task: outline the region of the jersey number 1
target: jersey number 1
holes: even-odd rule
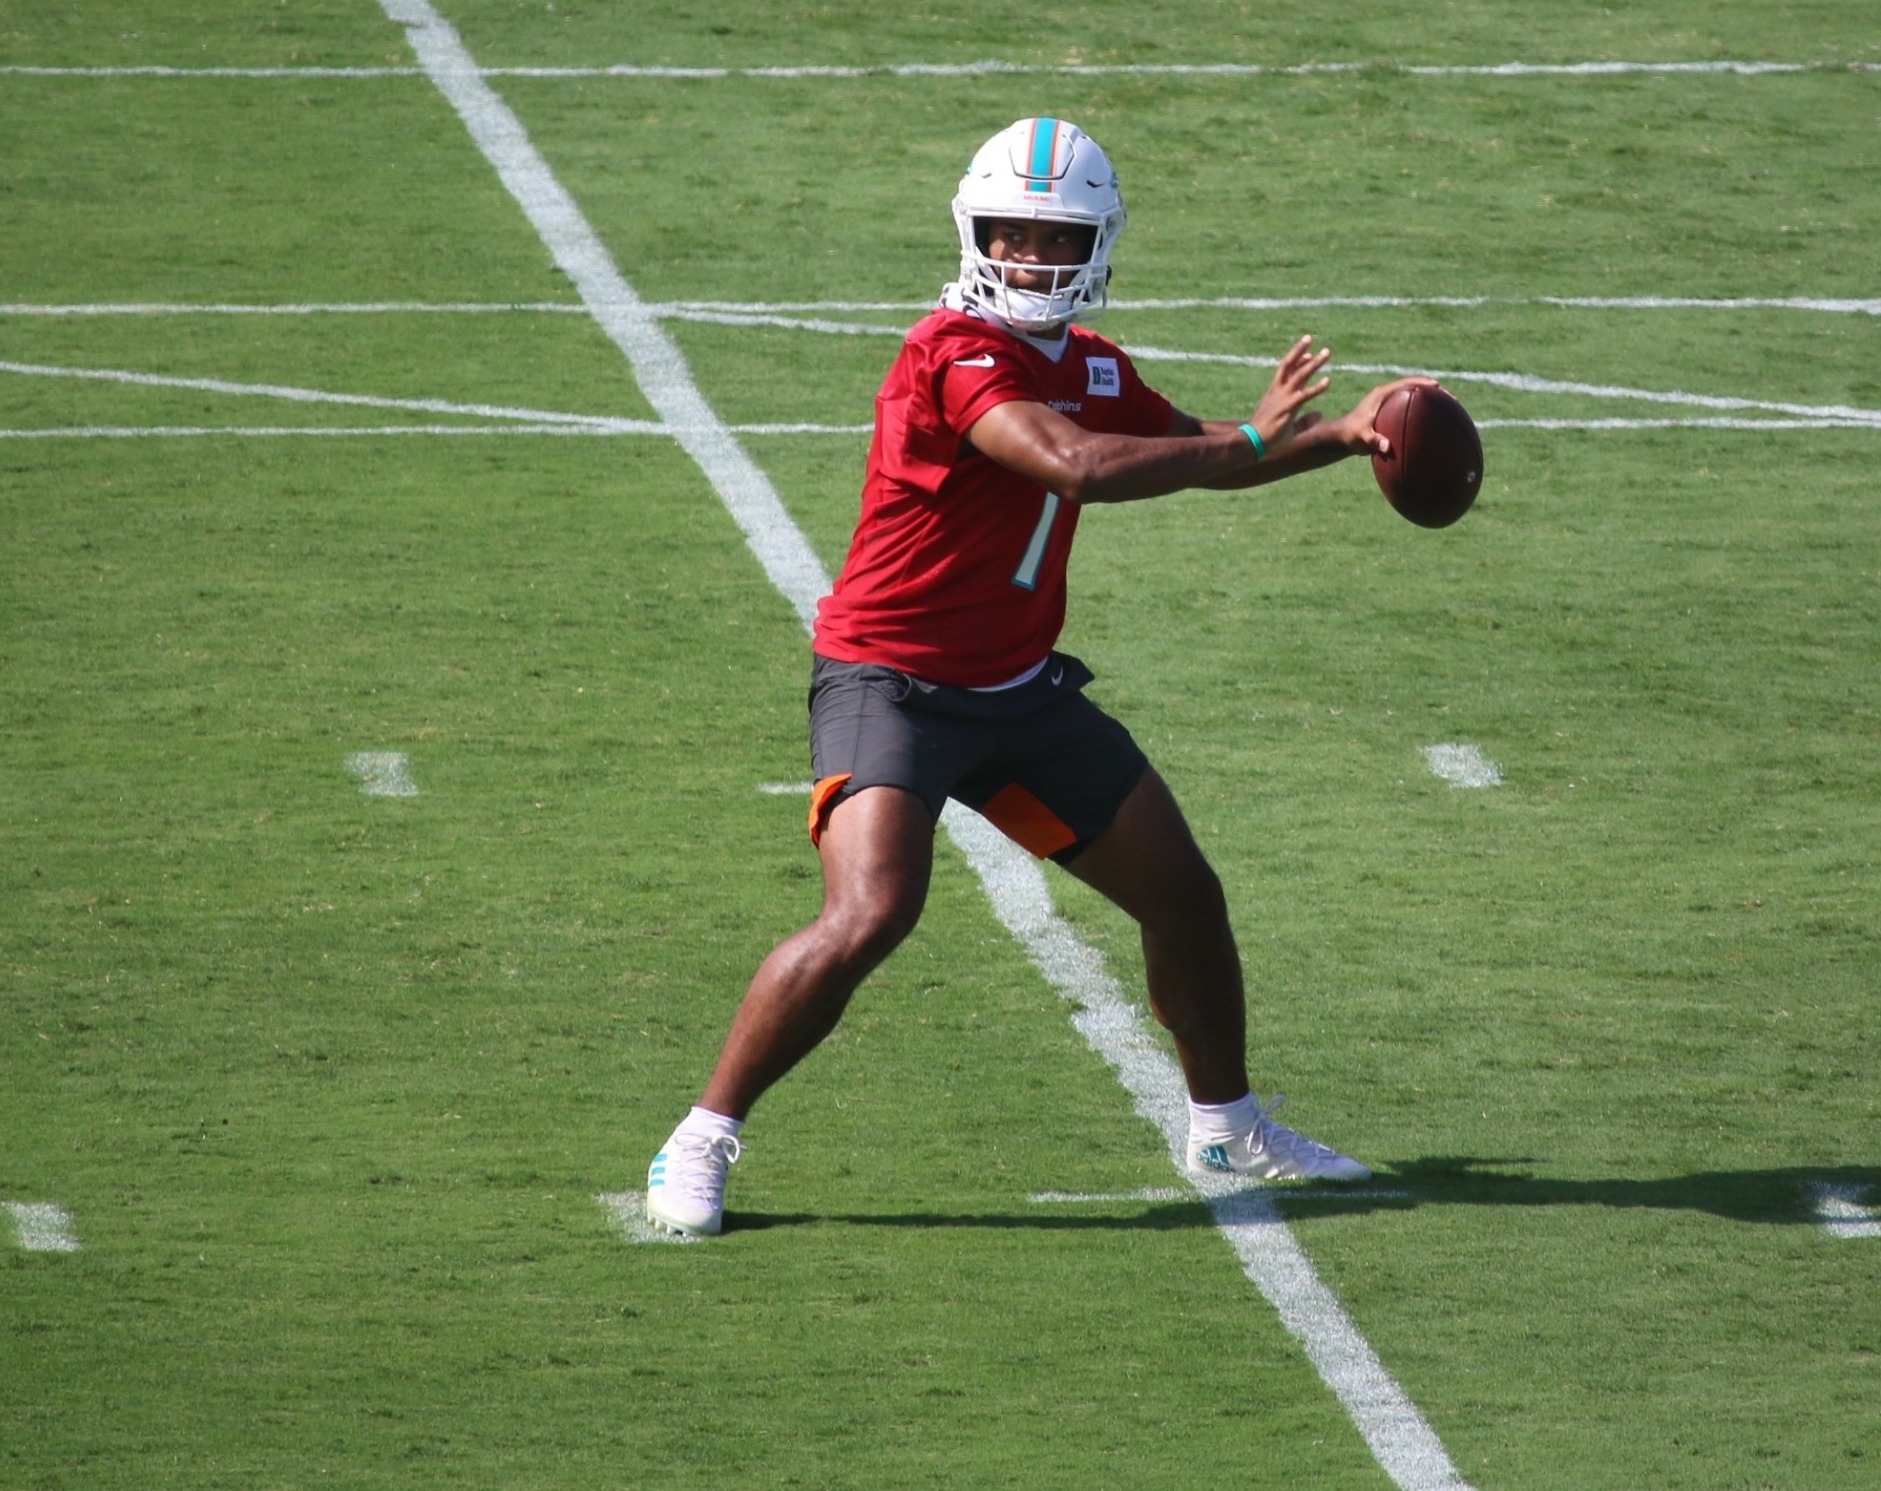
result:
[[[1012,578],[1012,583],[1029,591],[1035,589],[1052,528],[1061,506],[1061,500],[1056,493],[1046,492],[1040,516],[1021,561]]]

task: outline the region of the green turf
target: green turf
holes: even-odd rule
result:
[[[925,920],[827,1045],[753,1119],[725,1239],[694,1247],[631,1245],[595,1197],[628,1190],[700,1082],[751,968],[817,904],[801,799],[756,790],[804,778],[805,639],[694,465],[660,438],[314,435],[0,439],[0,1051],[0,1199],[65,1206],[84,1246],[61,1256],[0,1244],[0,1483],[25,1487],[1388,1486],[1350,1420],[1194,1202],[1029,1200],[1173,1185],[1163,1147],[948,851]],[[1358,462],[1281,488],[1092,512],[1082,528],[1067,641],[1173,782],[1229,889],[1250,972],[1254,1069],[1305,1127],[1372,1161],[1399,1197],[1282,1204],[1308,1256],[1475,1487],[1857,1487],[1880,1457],[1881,1244],[1814,1225],[1811,1183],[1881,1186],[1874,1023],[1881,546],[1874,431],[1491,428],[1483,498],[1456,529],[1424,534],[1391,515]],[[1236,4],[1080,7],[1074,18],[977,5],[895,19],[868,8],[461,2],[443,8],[488,65],[1346,61],[1384,64],[1351,75],[495,80],[643,298],[921,303],[951,269],[953,174],[993,128],[1040,109],[1080,118],[1118,157],[1133,215],[1106,330],[1194,413],[1245,411],[1266,372],[1160,352],[1260,358],[1310,328],[1347,364],[1440,369],[1483,421],[1692,416],[1625,391],[1881,408],[1877,317],[1786,309],[1590,310],[1539,296],[1873,297],[1877,220],[1874,45],[1844,6],[1375,5],[1341,17]],[[43,305],[575,304],[575,293],[428,80],[8,76],[0,79],[0,362],[647,420],[626,361],[587,317],[557,313],[33,316]],[[405,40],[375,7],[117,4],[0,7],[0,66],[409,66]],[[863,425],[893,338],[668,321],[705,397],[732,422]],[[0,429],[462,426],[480,416],[0,372]],[[848,542],[865,435],[749,437],[745,442],[828,567]],[[1395,65],[1724,58],[1834,64],[1779,77],[1422,78]],[[1484,306],[1252,310],[1131,308],[1176,296],[1492,296]],[[1119,916],[1055,872],[1058,901],[1136,997],[1141,961]],[[1431,776],[1424,746],[1477,743],[1506,782],[1466,792]],[[418,797],[363,796],[347,756],[403,751]],[[1469,375],[1517,373],[1601,392],[1523,391]],[[892,329],[895,311],[827,316]]]

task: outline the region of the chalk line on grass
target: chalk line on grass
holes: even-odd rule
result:
[[[63,318],[211,316],[265,316],[310,317],[329,315],[356,315],[546,313],[588,315],[587,308],[577,303],[553,302],[502,303],[436,302],[307,303],[270,305],[223,303],[129,302],[94,303],[20,303],[0,305],[0,316]]]
[[[1570,78],[1667,75],[1760,77],[1815,73],[1861,73],[1881,70],[1881,65],[1863,60],[1803,62],[1726,59],[1679,61],[1598,60],[1567,63],[1504,62],[1495,64],[1409,65],[1379,60],[1282,64],[1220,62],[1198,63],[1034,64],[993,59],[960,63],[910,63],[866,65],[816,64],[735,67],[622,64],[578,66],[520,65],[472,68],[478,78],[672,80],[759,80],[897,78],[967,78],[993,76],[1303,77],[1394,72],[1415,77]],[[196,66],[161,65],[69,66],[11,64],[0,67],[0,75],[79,78],[238,79],[393,79],[425,75],[426,69],[402,65]]]
[[[737,435],[855,436],[872,432],[868,423],[775,422],[692,425],[432,399],[397,399],[280,385],[2,361],[0,372],[281,399],[298,402],[438,413],[501,423],[353,427],[91,426],[0,429],[0,440],[80,438],[181,438],[224,435],[257,437],[517,435],[568,434],[712,438],[721,430]],[[1391,377],[1425,373],[1453,384],[1477,383],[1510,391],[1737,411],[1741,413],[1677,417],[1482,417],[1478,428],[1568,431],[1881,429],[1881,409],[1796,403],[1556,380],[1518,372],[1439,370],[1397,365],[1349,364],[1343,370]],[[904,326],[838,321],[792,313],[809,309],[917,311],[926,307],[854,302],[800,303],[741,306],[734,303],[640,303],[631,315],[654,329],[661,318],[808,331],[814,334],[902,337]],[[352,304],[259,307],[151,305],[0,306],[0,315],[281,314],[534,310],[590,312],[588,307],[551,303],[523,306],[394,302],[379,306]],[[1604,299],[1575,301],[1547,296],[1497,303],[1485,298],[1326,297],[1299,301],[1143,301],[1137,307],[1203,305],[1254,307],[1272,304],[1511,304],[1772,306],[1881,313],[1881,301],[1764,300],[1698,301]],[[1269,368],[1274,360],[1260,355],[1203,353],[1137,345],[1132,354],[1142,361],[1178,361]],[[771,520],[755,509],[747,516],[760,525]]]
[[[1461,788],[1482,788],[1501,785],[1503,780],[1499,766],[1485,757],[1479,747],[1473,744],[1449,742],[1425,746],[1422,750],[1432,773],[1441,779]]]
[[[346,768],[359,781],[361,793],[369,796],[392,797],[413,797],[419,795],[419,789],[408,773],[409,762],[406,754],[401,752],[360,752],[347,755]]]
[[[329,438],[500,436],[541,436],[579,438],[669,436],[672,432],[659,425],[584,421],[579,423],[346,426],[87,426],[11,429],[0,429],[0,440],[195,438]],[[873,425],[761,424],[727,425],[734,434],[764,435],[867,435]]]
[[[1391,364],[1339,363],[1339,371],[1387,377],[1429,376],[1447,384],[1476,383],[1518,392],[1563,394],[1611,400],[1628,400],[1730,411],[1757,411],[1815,419],[1846,419],[1867,428],[1881,426],[1881,410],[1842,405],[1813,405],[1730,396],[1708,395],[1679,390],[1651,390],[1556,379],[1505,371],[1446,370]],[[1133,345],[1129,351],[1135,360],[1222,364],[1264,369],[1275,367],[1274,358],[1239,354],[1202,353]]]
[[[1807,296],[1486,296],[1318,295],[1278,297],[1219,296],[1162,298],[1113,296],[1108,305],[1113,312],[1184,309],[1270,311],[1327,308],[1363,309],[1549,307],[1567,309],[1666,310],[1789,310],[1831,314],[1881,316],[1881,299]],[[435,314],[591,314],[584,304],[564,302],[432,302],[394,301],[292,303],[273,305],[229,303],[132,302],[0,304],[0,316],[58,318],[164,316],[285,316]],[[820,301],[754,302],[691,300],[646,303],[646,310],[657,317],[681,319],[725,315],[793,317],[860,313],[921,314],[933,309],[933,299],[904,301]],[[861,324],[835,323],[842,332],[869,330]],[[792,320],[783,324],[817,324]]]
[[[1149,1187],[1132,1191],[1109,1193],[1092,1193],[1045,1191],[1032,1194],[1028,1199],[1034,1205],[1123,1203],[1133,1202],[1194,1201],[1199,1197],[1194,1189]],[[1263,1186],[1243,1182],[1243,1189],[1262,1189],[1276,1201],[1365,1201],[1383,1199],[1410,1199],[1413,1193],[1407,1190],[1386,1188]]]
[[[71,1215],[62,1207],[49,1203],[30,1203],[7,1201],[0,1205],[13,1218],[19,1247],[27,1251],[68,1253],[80,1250]]]
[[[622,350],[645,394],[706,474],[765,571],[807,628],[829,583],[821,563],[769,483],[706,402],[681,354],[631,287],[506,104],[486,85],[458,35],[426,0],[380,0],[387,16],[403,25],[415,53],[604,328]],[[1379,1462],[1405,1491],[1457,1491],[1466,1486],[1431,1429],[1317,1276],[1269,1197],[1242,1194],[1211,1198],[1218,1223],[1254,1280],[1342,1403]],[[985,884],[997,915],[1012,929],[1054,986],[1079,1008],[1072,1021],[1117,1069],[1138,1108],[1158,1125],[1175,1156],[1186,1142],[1186,1093],[1173,1060],[1155,1045],[1097,954],[1080,942],[1054,910],[1038,866],[980,817],[951,804],[942,821]]]
[[[86,368],[5,361],[0,361],[0,373],[39,377],[109,382],[129,385],[271,398],[306,404],[326,404],[469,416],[544,424],[555,424],[652,434],[667,432],[660,423],[477,403],[459,403],[435,399],[405,399],[343,393],[285,385],[240,383],[227,380],[142,373],[130,370]]]
[[[1277,1207],[1275,1188],[1248,1189],[1230,1178],[1187,1177],[1206,1200],[1251,1281],[1268,1300],[1347,1411],[1379,1462],[1399,1487],[1421,1491],[1453,1491],[1466,1486],[1431,1427],[1390,1374],[1306,1257]],[[1071,1021],[1096,1052],[1112,1066],[1139,1113],[1162,1131],[1172,1162],[1179,1170],[1185,1165],[1188,1116],[1184,1083],[1173,1059],[1152,1039],[1140,1016],[1097,952],[1081,941],[1053,904],[1039,865],[983,818],[950,801],[942,821],[986,884],[995,912],[1062,997],[1077,1007]]]
[[[1823,1182],[1813,1182],[1810,1188],[1814,1212],[1823,1227],[1831,1236],[1843,1239],[1881,1238],[1881,1207],[1869,1203],[1876,1189],[1873,1185]]]
[[[775,586],[792,602],[806,626],[813,622],[815,601],[827,587],[819,561],[766,478],[695,387],[679,349],[622,275],[576,204],[550,170],[507,105],[488,87],[455,31],[426,0],[380,0],[389,18],[405,26],[407,39],[430,78],[447,99],[597,321],[622,352],[663,423],[708,478]]]

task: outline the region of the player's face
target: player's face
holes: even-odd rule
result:
[[[993,220],[987,227],[986,255],[990,260],[1015,266],[1006,273],[1011,288],[1048,294],[1054,287],[1052,269],[1062,267],[1075,267],[1087,262],[1093,230],[1082,225],[1032,220]]]

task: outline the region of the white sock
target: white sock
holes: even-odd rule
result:
[[[695,1105],[676,1129],[675,1133],[693,1133],[708,1138],[727,1137],[738,1138],[743,1126],[743,1120],[735,1119]]]
[[[1246,1135],[1253,1129],[1262,1111],[1253,1094],[1249,1094],[1227,1104],[1203,1104],[1189,1100],[1189,1131],[1191,1142],[1200,1143],[1222,1142]]]

